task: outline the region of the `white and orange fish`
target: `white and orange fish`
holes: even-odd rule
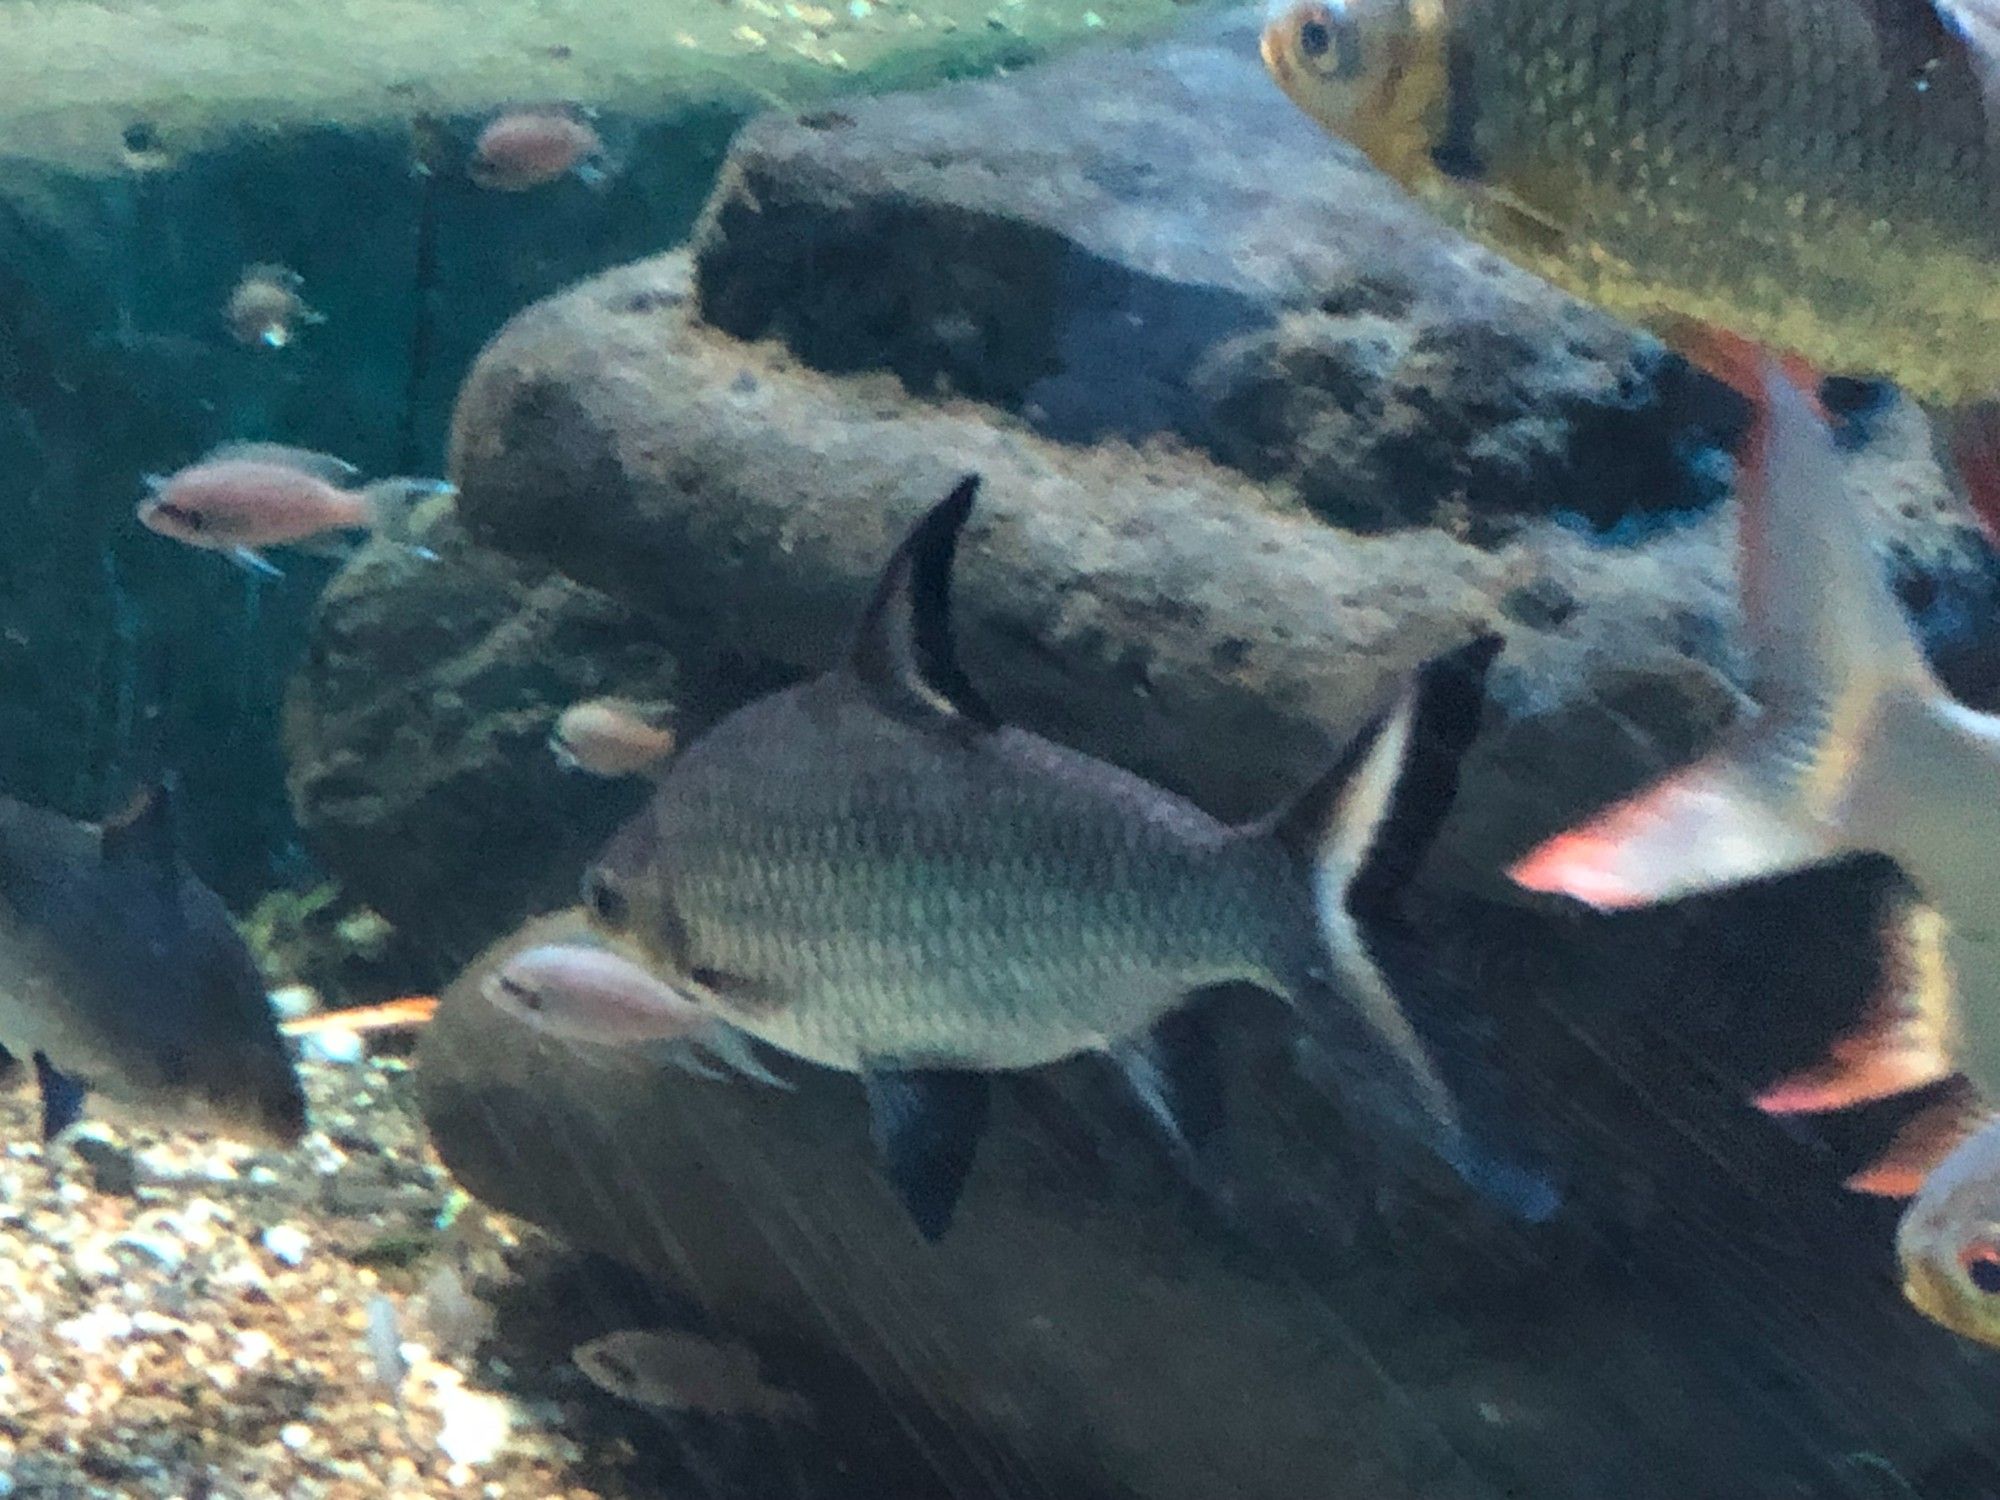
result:
[[[272,443],[232,443],[216,448],[195,463],[168,476],[146,476],[148,495],[137,505],[137,519],[150,530],[194,546],[223,552],[249,570],[277,576],[280,571],[261,554],[266,547],[309,542],[335,532],[374,529],[399,520],[420,500],[453,491],[447,482],[429,479],[387,478],[361,486],[358,469],[330,455]]]
[[[708,1009],[631,960],[607,948],[587,943],[543,944],[514,955],[486,979],[482,991],[496,1007],[542,1033],[563,1042],[607,1049],[648,1048],[647,1056],[675,1064],[704,1077],[717,1078],[690,1050],[699,1047],[741,1075],[781,1088],[791,1087],[760,1064],[746,1038]]]
[[[614,778],[636,775],[661,767],[677,746],[673,728],[662,722],[664,707],[605,696],[572,704],[559,716],[549,735],[549,747],[563,769]]]
[[[1794,382],[1762,362],[1746,384],[1758,408],[1741,489],[1741,586],[1761,709],[1738,725],[1715,752],[1529,852],[1510,872],[1520,885],[1615,912],[1760,879],[1864,850],[1889,855],[1911,888],[1891,905],[1883,929],[1883,982],[1860,1029],[1837,1042],[1822,1064],[1765,1090],[1757,1102],[1770,1113],[1822,1112],[1943,1084],[1875,1164],[1849,1180],[1854,1189],[1905,1197],[1983,1122],[2000,1092],[2000,885],[1993,863],[2000,846],[2000,718],[1958,704],[1933,675],[1882,568],[1861,497],[1845,478],[1824,416]]]

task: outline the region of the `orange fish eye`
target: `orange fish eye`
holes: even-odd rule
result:
[[[2000,1244],[1989,1238],[1982,1238],[1968,1242],[1959,1252],[1959,1261],[1967,1279],[1975,1289],[1987,1295],[2000,1295]]]

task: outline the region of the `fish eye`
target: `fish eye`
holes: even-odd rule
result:
[[[1968,1280],[1977,1291],[1990,1296],[2000,1295],[2000,1245],[1991,1240],[1978,1240],[1967,1245],[1960,1253],[1960,1262]]]
[[[1300,29],[1299,38],[1301,50],[1307,57],[1317,58],[1326,54],[1332,47],[1332,33],[1323,21],[1313,20],[1305,23]]]
[[[619,929],[625,927],[629,914],[629,903],[626,897],[602,870],[594,869],[586,876],[582,894],[583,903],[593,918],[606,928]]]

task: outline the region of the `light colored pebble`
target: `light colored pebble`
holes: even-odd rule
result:
[[[261,1237],[261,1242],[266,1250],[286,1266],[295,1268],[303,1262],[310,1248],[311,1238],[303,1229],[291,1224],[280,1224],[266,1228]]]

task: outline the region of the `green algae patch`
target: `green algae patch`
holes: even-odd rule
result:
[[[1150,35],[1186,12],[1173,0],[681,0],[665,5],[642,0],[157,0],[149,5],[43,0],[0,7],[0,154],[84,170],[160,167],[242,129],[279,130],[314,125],[380,126],[383,122],[475,114],[509,104],[560,100],[636,116],[676,112],[693,100],[780,107],[1018,66],[1063,45],[1095,37]]]

